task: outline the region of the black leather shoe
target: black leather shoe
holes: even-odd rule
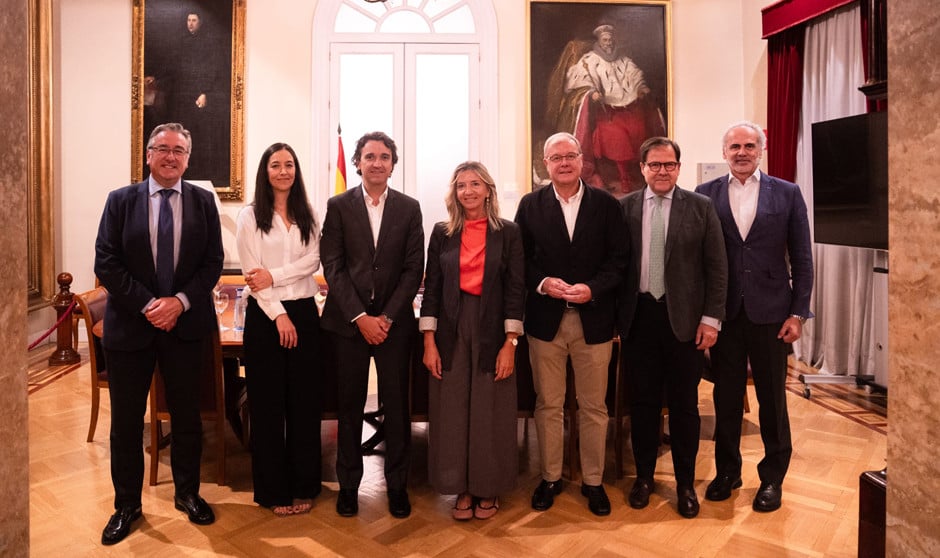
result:
[[[732,490],[742,486],[742,480],[740,476],[734,477],[719,474],[707,487],[705,495],[706,499],[712,501],[724,501],[731,497]]]
[[[603,485],[594,486],[582,484],[581,489],[582,495],[588,498],[588,506],[591,512],[598,516],[605,516],[610,514],[611,510],[610,502],[603,486]]]
[[[643,509],[648,505],[650,496],[653,491],[653,483],[652,479],[638,477],[630,491],[628,499],[629,505],[635,509]]]
[[[780,484],[776,483],[761,483],[760,487],[753,501],[752,507],[755,511],[764,512],[773,512],[781,507],[782,488]]]
[[[550,482],[543,479],[536,488],[531,501],[531,507],[537,511],[545,511],[552,507],[554,500],[554,496],[561,493],[563,487],[561,479],[553,482]]]
[[[215,517],[212,508],[197,494],[190,494],[182,496],[176,496],[174,500],[176,509],[187,513],[190,522],[200,525],[208,525],[214,523]]]
[[[117,509],[111,517],[103,531],[101,541],[103,545],[112,545],[117,543],[126,538],[130,532],[133,521],[140,518],[142,514],[140,506],[135,508],[125,508]]]
[[[388,502],[388,508],[391,515],[396,518],[405,518],[409,516],[411,512],[411,506],[408,495],[406,490],[402,489],[403,490],[389,490],[387,494]]]
[[[700,510],[700,506],[694,488],[686,486],[679,486],[677,489],[677,508],[680,515],[686,518],[693,518],[697,516]]]
[[[336,503],[336,510],[339,515],[345,517],[352,517],[358,515],[358,493],[357,489],[346,489],[340,488]]]

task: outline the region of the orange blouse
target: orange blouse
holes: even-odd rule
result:
[[[460,264],[460,289],[469,294],[480,296],[482,292],[485,259],[486,237],[488,219],[482,219],[465,221],[461,237]]]

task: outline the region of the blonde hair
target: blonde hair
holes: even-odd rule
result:
[[[465,218],[463,209],[457,198],[457,178],[463,171],[474,171],[487,186],[487,198],[484,204],[484,211],[490,227],[495,230],[502,229],[502,224],[499,218],[499,208],[495,183],[485,166],[477,161],[467,161],[458,165],[452,175],[448,192],[445,197],[445,206],[449,215],[449,219],[446,223],[446,235],[452,236],[463,229]]]

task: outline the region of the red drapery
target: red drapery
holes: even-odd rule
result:
[[[795,181],[796,171],[796,151],[802,104],[804,35],[805,26],[800,25],[776,34],[769,38],[768,45],[768,138],[767,153],[769,174],[790,181]]]

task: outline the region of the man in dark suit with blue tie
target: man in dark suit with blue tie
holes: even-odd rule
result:
[[[724,314],[727,283],[727,265],[720,224],[709,199],[676,186],[680,168],[680,147],[666,137],[652,137],[640,146],[640,165],[647,187],[621,199],[633,256],[627,268],[626,279],[618,305],[618,323],[624,348],[624,366],[630,402],[632,444],[637,476],[628,498],[631,507],[639,509],[647,506],[654,486],[653,480],[660,441],[660,424],[664,395],[668,405],[671,448],[677,488],[677,510],[683,517],[692,518],[699,513],[699,504],[694,487],[696,458],[699,446],[700,418],[698,410],[698,387],[704,362],[703,351],[715,344]]]
[[[761,483],[752,504],[753,510],[767,512],[780,508],[783,481],[789,465],[792,448],[785,387],[789,346],[801,336],[803,322],[811,316],[809,305],[813,282],[812,248],[806,207],[800,188],[795,184],[762,173],[757,169],[766,140],[763,130],[752,122],[741,122],[730,126],[723,137],[723,155],[731,169],[730,174],[700,185],[697,191],[711,198],[721,221],[729,266],[726,321],[711,354],[717,426],[715,455],[717,474],[705,493],[708,500],[719,501],[730,498],[732,490],[742,485],[740,442],[745,394],[749,363],[758,400],[760,428],[765,454],[757,468]]]
[[[144,414],[155,365],[164,379],[173,435],[171,463],[175,488],[175,508],[186,512],[191,522],[205,526],[215,521],[213,511],[199,495],[202,429],[199,409],[200,363],[204,345],[218,326],[210,294],[220,275],[223,259],[220,224],[214,199],[209,192],[181,180],[191,151],[190,133],[178,123],[157,125],[147,143],[147,162],[152,172],[146,181],[110,192],[103,212],[96,242],[95,274],[109,293],[105,315],[103,344],[108,364],[111,407],[111,468],[116,510],[102,533],[102,544],[117,544],[129,534],[133,521],[140,517],[144,462],[141,450]]]
[[[320,326],[331,333],[330,340],[336,352],[338,396],[338,433],[336,470],[340,488],[335,509],[339,515],[349,517],[358,514],[358,490],[363,474],[361,439],[364,407],[367,395],[370,358],[375,358],[380,399],[384,410],[385,470],[389,512],[396,518],[408,517],[411,511],[407,490],[411,428],[409,404],[409,356],[418,329],[412,303],[423,278],[424,238],[420,206],[416,200],[389,187],[388,180],[398,160],[397,149],[393,140],[382,132],[371,132],[359,138],[352,160],[362,178],[362,185],[328,200],[320,247],[321,260],[329,287]]]
[[[527,295],[524,324],[527,335],[536,396],[535,417],[541,461],[541,480],[532,497],[531,504],[536,511],[548,510],[562,489],[563,444],[564,432],[563,425],[567,362],[571,360],[578,403],[579,444],[582,475],[581,494],[587,498],[590,511],[599,516],[611,514],[610,503],[602,482],[604,468],[608,417],[606,403],[609,364],[615,327],[615,296],[622,279],[627,247],[626,234],[617,200],[606,192],[581,182],[582,152],[578,141],[572,134],[561,132],[548,137],[542,152],[553,183],[522,197],[515,218],[521,229],[526,263],[525,275]]]

